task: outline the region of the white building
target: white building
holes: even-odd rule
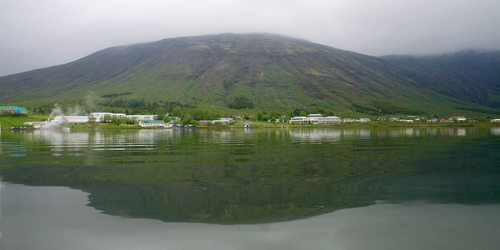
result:
[[[139,120],[139,126],[144,127],[166,127],[171,126],[171,124],[167,124],[162,120]]]
[[[170,123],[177,123],[181,122],[181,118],[179,117],[170,117],[169,115],[170,121]]]
[[[153,120],[157,119],[157,115],[126,115],[125,117],[130,119],[139,121],[140,120]]]
[[[97,112],[93,113],[90,113],[90,114],[95,120],[95,122],[104,122],[104,117],[107,116],[112,116],[113,114],[114,113],[102,112]]]
[[[133,120],[139,121],[140,120],[153,120],[157,119],[157,115],[128,115],[121,113],[98,112],[97,112],[95,113],[91,113],[90,115],[95,118],[96,123],[97,122],[104,122],[105,117],[118,118],[127,118]]]
[[[231,123],[231,122],[235,120],[232,118],[220,118],[219,120],[215,120],[209,121],[213,124],[220,123],[223,125],[227,125]]]
[[[339,117],[335,116],[328,116],[326,117],[316,116],[308,117],[294,117],[289,120],[289,124],[296,123],[304,124],[302,123],[311,124],[333,124],[340,123],[341,121]]]
[[[39,128],[56,126],[61,125],[68,125],[85,124],[89,122],[89,117],[87,116],[57,116],[53,118],[50,118],[39,126],[38,125],[35,127]]]
[[[61,121],[62,124],[85,124],[89,122],[89,117],[87,116],[57,116],[53,119],[56,121]]]

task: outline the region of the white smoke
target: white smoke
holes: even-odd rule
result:
[[[54,105],[54,109],[52,110],[50,114],[50,118],[53,118],[57,116],[83,116],[88,114],[88,112],[82,107],[78,105],[77,105],[73,107],[69,106],[66,108],[66,112],[65,113],[61,107],[60,107],[58,103],[55,103]]]
[[[54,104],[55,108],[51,111],[49,119],[51,119],[57,116],[63,116],[64,114],[64,113],[60,106],[56,103]]]
[[[86,110],[88,110],[89,114],[90,112],[94,112],[96,111],[98,107],[99,97],[95,95],[95,93],[91,91],[89,91],[85,98],[85,102]]]
[[[54,109],[51,111],[50,116],[48,120],[42,123],[42,127],[41,128],[45,129],[49,129],[57,126],[62,124],[66,119],[65,117],[68,116],[83,116],[88,115],[88,113],[84,108],[77,105],[73,107],[70,106],[66,108],[66,112],[65,113],[61,107],[60,107],[58,103],[54,103]]]
[[[67,107],[66,114],[66,116],[82,116],[87,114],[87,113],[84,108],[79,106],[79,105],[74,106],[76,107]]]
[[[59,125],[64,121],[66,116],[87,116],[90,112],[94,112],[97,110],[99,99],[100,98],[94,94],[96,93],[90,91],[85,97],[85,108],[78,105],[74,106],[68,106],[64,112],[63,108],[57,103],[54,104],[54,108],[51,112],[48,120],[42,124],[42,128],[50,128]],[[57,116],[63,116],[58,118],[56,118]]]

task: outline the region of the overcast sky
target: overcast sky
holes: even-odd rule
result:
[[[66,63],[80,58],[107,47],[155,41],[167,38],[225,33],[242,33],[257,32],[274,33],[303,39],[337,48],[375,56],[391,54],[438,54],[466,49],[500,50],[500,0],[494,0],[293,0],[187,0],[181,1],[161,0],[0,0],[0,76]]]

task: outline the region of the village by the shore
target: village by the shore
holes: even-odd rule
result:
[[[249,116],[242,116],[224,117],[214,120],[200,120],[189,123],[183,122],[181,118],[167,115],[158,120],[158,115],[128,115],[120,113],[97,112],[91,113],[87,116],[57,116],[50,118],[45,121],[39,121],[25,122],[24,125],[33,129],[45,129],[58,128],[77,125],[86,125],[90,127],[95,127],[101,125],[113,124],[118,125],[127,125],[130,127],[153,128],[183,128],[220,126],[233,127],[247,127],[274,126],[281,127],[285,126],[289,127],[323,125],[349,125],[353,124],[360,125],[377,125],[390,124],[394,126],[400,125],[404,126],[416,124],[423,124],[427,125],[438,124],[461,124],[466,125],[479,123],[479,119],[475,118],[467,118],[464,116],[454,116],[447,118],[434,118],[428,119],[424,117],[416,116],[392,117],[377,117],[376,119],[366,118],[355,119],[353,118],[341,118],[337,116],[324,116],[321,114],[311,114],[304,116],[298,116],[288,119],[284,116],[277,119],[270,119],[266,121],[256,121],[255,117]],[[491,124],[500,123],[500,119],[495,119],[483,118]]]
[[[93,128],[112,124],[117,125],[125,125],[131,128],[169,128],[218,127],[272,127],[270,126],[281,127],[314,126],[343,125],[347,126],[352,125],[381,126],[385,125],[398,126],[424,125],[429,126],[440,124],[439,127],[448,124],[453,125],[496,124],[500,124],[500,119],[487,117],[475,118],[468,118],[464,116],[457,116],[433,118],[428,118],[423,116],[409,115],[392,116],[388,117],[382,116],[374,118],[343,118],[336,116],[325,116],[321,114],[312,114],[290,117],[284,115],[275,119],[260,120],[253,115],[236,115],[229,117],[222,117],[212,120],[192,120],[188,121],[184,120],[180,117],[172,116],[168,113],[164,115],[130,115],[123,113],[101,112],[93,112],[86,115],[62,115],[50,116],[47,120],[41,121],[26,121],[21,125],[12,127],[11,129],[43,129],[64,128],[69,129],[69,126],[81,125]],[[0,106],[0,115],[4,116],[8,115],[15,116],[27,116],[26,108],[14,106]]]

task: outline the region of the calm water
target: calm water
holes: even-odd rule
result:
[[[499,249],[500,243],[500,127],[490,128],[447,128],[341,129],[257,129],[199,130],[61,131],[2,132],[0,146],[0,175],[3,181],[0,196],[0,249],[319,249]]]

